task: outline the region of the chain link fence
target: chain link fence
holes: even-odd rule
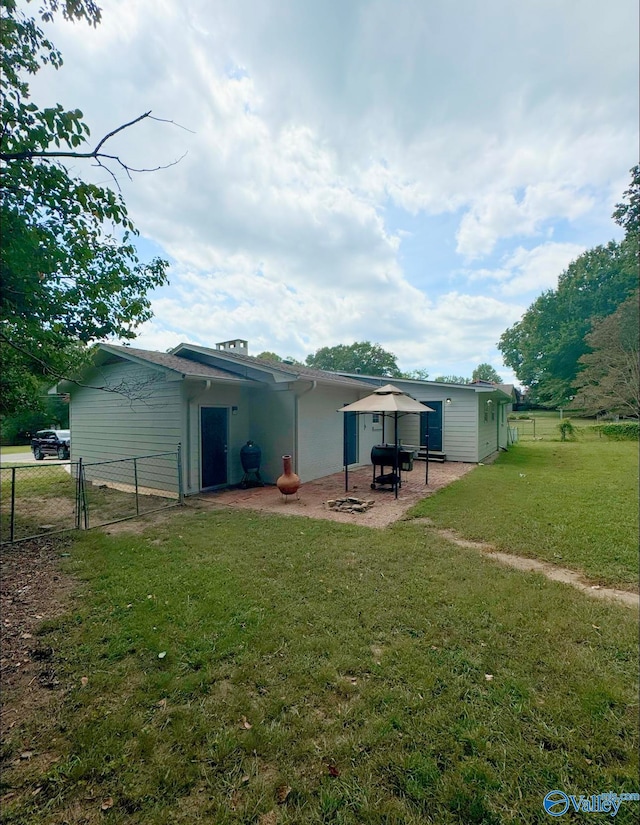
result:
[[[175,506],[183,502],[180,449],[176,451],[110,461],[94,462],[73,461],[64,464],[4,466],[0,469],[0,543],[4,544],[75,529],[89,529]]]

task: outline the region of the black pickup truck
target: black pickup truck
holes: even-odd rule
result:
[[[31,447],[35,459],[39,461],[44,459],[46,455],[53,455],[62,460],[69,459],[70,455],[70,430],[43,430],[35,433],[31,440]]]

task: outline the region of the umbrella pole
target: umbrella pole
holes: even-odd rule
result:
[[[429,419],[429,413],[427,413],[427,423],[425,439],[425,445],[426,459],[425,466],[426,464],[425,486],[429,485],[428,484],[429,474],[429,429],[428,425]]]
[[[394,479],[394,484],[395,498],[398,498],[399,475],[400,471],[399,455],[398,442],[398,414],[396,411],[394,414],[395,425],[394,429],[395,443],[395,456]]]
[[[348,492],[348,467],[347,444],[347,420],[346,413],[343,413],[343,455],[345,475],[345,492]]]

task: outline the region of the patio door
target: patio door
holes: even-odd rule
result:
[[[358,414],[354,412],[344,413],[344,456],[343,461],[345,465],[350,465],[358,462]]]
[[[420,413],[420,445],[424,445],[428,444],[429,451],[442,452],[442,401],[426,401],[422,403],[434,410],[434,412],[428,413]]]
[[[228,430],[228,409],[221,407],[201,407],[200,429],[201,433],[201,488],[204,489],[226,485],[228,477],[227,472]]]

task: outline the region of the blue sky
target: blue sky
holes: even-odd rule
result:
[[[184,340],[205,345],[232,338],[247,338],[253,355],[265,349],[302,359],[319,347],[370,339],[396,354],[402,369],[424,368],[431,374],[470,375],[477,363],[489,361],[507,381],[514,377],[503,365],[495,342],[583,250],[621,235],[609,216],[626,186],[638,153],[638,12],[636,0],[521,0],[241,0],[103,0],[103,21],[95,30],[58,21],[46,29],[66,60],[60,72],[42,71],[32,87],[37,103],[81,108],[96,137],[148,110],[183,126],[148,121],[121,134],[111,147],[134,166],[165,165],[185,154],[178,165],[121,182],[131,215],[141,232],[141,255],[160,254],[171,260],[170,285],[153,294],[154,319],[140,328],[138,346],[164,350]]]

